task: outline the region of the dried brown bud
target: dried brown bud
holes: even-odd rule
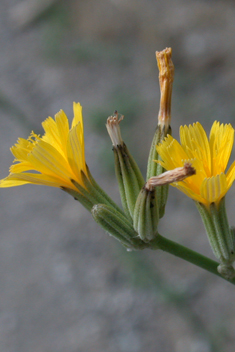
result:
[[[158,115],[158,124],[165,128],[167,130],[170,124],[171,118],[171,101],[172,91],[174,76],[174,66],[172,60],[171,61],[172,50],[171,48],[167,48],[162,51],[156,53],[156,57],[158,65],[159,71],[159,82],[161,94],[159,114]]]
[[[188,177],[196,174],[196,171],[194,167],[189,163],[184,163],[186,164],[182,167],[176,168],[172,170],[164,172],[158,176],[151,177],[147,182],[145,186],[146,189],[151,191],[154,187],[159,186],[161,186],[175,182],[183,181],[184,179]]]
[[[122,120],[123,120],[124,116],[117,113],[119,112],[115,111],[113,115],[109,117],[108,117],[106,126],[107,130],[112,142],[113,146],[116,147],[123,144],[123,139],[122,141],[121,133],[119,125]]]

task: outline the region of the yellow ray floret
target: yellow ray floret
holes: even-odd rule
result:
[[[10,168],[10,173],[8,177],[0,181],[0,187],[8,187],[17,186],[29,183],[58,187],[66,187],[78,191],[70,180],[72,179],[82,186],[83,184],[81,175],[82,171],[88,177],[88,172],[85,160],[85,153],[83,129],[82,110],[80,103],[73,103],[74,117],[72,122],[71,129],[69,129],[69,122],[65,113],[61,110],[55,115],[55,119],[48,117],[42,124],[45,131],[44,135],[41,137],[32,132],[28,139],[19,138],[17,144],[10,149],[15,158],[14,163]]]
[[[156,146],[158,152],[161,157],[162,161],[156,161],[167,170],[171,170],[175,168],[183,166],[186,162],[190,162],[196,170],[196,174],[180,182],[171,183],[176,187],[193,199],[207,206],[212,203],[216,203],[218,205],[220,201],[225,195],[231,186],[235,178],[235,162],[233,162],[226,174],[227,165],[231,154],[234,140],[234,128],[229,124],[221,124],[215,121],[211,129],[209,140],[204,129],[200,123],[196,123],[192,125],[180,127],[180,140],[181,144],[170,135],[167,136],[162,143]]]

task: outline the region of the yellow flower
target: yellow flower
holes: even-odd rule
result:
[[[74,117],[72,122],[71,129],[69,129],[69,122],[67,117],[62,109],[55,115],[55,119],[48,117],[42,124],[46,134],[41,137],[32,132],[28,139],[19,138],[17,144],[10,149],[15,158],[14,163],[10,168],[10,173],[8,177],[0,181],[0,187],[8,187],[19,186],[27,183],[44,185],[56,187],[64,187],[78,191],[70,179],[74,180],[83,187],[81,172],[88,176],[88,170],[85,161],[85,157],[82,112],[82,108],[80,103],[73,103]]]
[[[196,123],[192,125],[180,127],[180,138],[181,144],[176,140],[172,136],[168,135],[161,144],[157,145],[157,150],[163,161],[156,161],[167,170],[183,166],[186,162],[190,162],[196,170],[196,174],[188,178],[181,182],[172,183],[171,185],[176,187],[194,200],[203,204],[207,207],[212,203],[216,203],[216,207],[230,188],[235,178],[235,162],[233,162],[226,174],[225,173],[232,149],[234,140],[234,130],[230,124],[221,124],[215,121],[211,127],[209,141],[205,131],[200,123]]]

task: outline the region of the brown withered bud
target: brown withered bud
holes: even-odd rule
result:
[[[179,182],[184,180],[184,179],[188,177],[196,174],[196,171],[194,167],[189,163],[185,163],[184,167],[179,167],[172,170],[167,171],[157,176],[151,177],[147,182],[145,185],[145,188],[150,191],[154,189],[154,187],[161,186],[175,182]]]
[[[156,52],[156,57],[158,65],[159,71],[159,82],[161,95],[159,112],[158,117],[158,124],[165,128],[166,132],[170,124],[171,118],[171,101],[172,91],[174,76],[174,67],[173,63],[171,59],[172,53],[172,48],[167,48],[159,52]]]
[[[123,120],[124,116],[117,113],[119,112],[115,111],[113,115],[109,117],[108,117],[106,126],[107,130],[112,142],[113,146],[116,147],[123,144],[123,141],[121,135],[120,127],[119,125],[122,120]]]

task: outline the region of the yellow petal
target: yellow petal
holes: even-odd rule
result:
[[[73,184],[70,182],[65,183],[61,184],[61,180],[55,177],[51,177],[47,175],[28,173],[20,173],[16,174],[12,174],[10,175],[6,178],[0,181],[0,187],[3,188],[15,186],[19,186],[25,184],[29,184],[27,183],[42,185],[57,187],[66,186],[70,188],[74,188]]]
[[[235,178],[235,160],[230,167],[226,175],[227,182],[228,186],[228,190],[231,187],[233,182],[234,182]]]
[[[69,133],[68,143],[67,144],[67,148],[68,160],[71,168],[78,179],[82,179],[81,178],[80,174],[82,169],[86,174],[85,154],[83,140],[83,138],[81,138],[81,127],[80,123],[73,127]]]
[[[210,175],[211,171],[211,164],[210,149],[208,139],[205,131],[201,124],[198,122],[188,126],[180,126],[180,138],[182,146],[183,146],[190,158],[195,158],[202,161],[204,169],[208,176]]]
[[[74,117],[72,123],[72,128],[79,123],[81,123],[81,131],[83,135],[83,127],[82,110],[82,105],[81,107],[80,103],[75,103],[75,102],[73,103]]]
[[[49,144],[59,151],[65,157],[66,157],[65,152],[66,154],[66,151],[64,143],[66,143],[67,139],[64,134],[67,132],[68,135],[68,120],[65,114],[61,109],[55,116],[56,120],[55,120],[50,117],[45,120],[42,124],[43,127],[45,131],[45,133],[42,138],[43,141]],[[64,128],[64,132],[62,132],[63,127]],[[67,120],[67,124],[66,122],[65,120]]]
[[[40,141],[28,157],[29,162],[31,163],[34,169],[46,175],[55,176],[55,175],[62,180],[65,179],[74,178],[74,174],[73,174],[68,162],[64,158],[54,147],[44,141]]]
[[[226,194],[227,190],[227,184],[226,175],[223,173],[220,174],[215,176],[213,176],[210,178],[204,179],[201,185],[201,195],[204,199],[210,203],[214,203],[220,199]]]
[[[171,184],[174,186],[184,193],[189,197],[196,201],[197,201],[204,204],[205,203],[206,203],[204,199],[201,196],[201,195],[195,192],[189,187],[188,187],[184,184],[182,183],[184,182],[180,182],[177,184]]]
[[[66,155],[66,148],[68,136],[69,130],[69,122],[67,117],[63,110],[61,110],[55,115],[55,119],[57,127],[61,148],[64,152]]]
[[[9,171],[11,172],[9,173],[18,173],[26,171],[33,170],[34,168],[34,166],[28,161],[24,161],[20,162],[11,166]]]
[[[36,143],[22,138],[19,138],[16,144],[12,147],[10,149],[12,153],[15,157],[16,159],[23,160],[27,159],[27,156],[34,147]],[[39,138],[38,135],[37,137]],[[29,138],[31,138],[30,136]]]
[[[211,129],[210,136],[210,147],[212,155],[212,161],[213,171],[212,171],[214,175],[225,171],[230,157],[234,141],[234,130],[231,125],[221,125],[216,120]]]
[[[177,167],[183,166],[183,160],[188,160],[188,155],[187,155],[182,147],[177,140],[176,140],[170,135],[168,135],[164,140],[163,142],[156,146],[157,151],[160,155],[162,159],[162,165],[166,170],[170,170]]]

